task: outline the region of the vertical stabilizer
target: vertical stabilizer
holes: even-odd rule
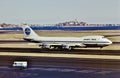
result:
[[[24,34],[24,39],[34,39],[39,37],[29,26],[25,24],[26,25],[22,25],[23,30]]]

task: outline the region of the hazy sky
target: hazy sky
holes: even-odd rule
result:
[[[2,22],[9,23],[14,23],[19,24],[23,22],[28,23],[46,24],[49,24],[61,22],[73,20],[77,19],[79,21],[84,21],[88,23],[119,23],[120,25],[120,0],[0,0],[0,23],[4,23]]]

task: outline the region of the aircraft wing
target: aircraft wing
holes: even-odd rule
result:
[[[57,48],[68,49],[72,49],[74,46],[74,48],[77,47],[83,47],[87,46],[81,43],[60,43],[56,44],[55,42],[55,44],[47,43],[45,44],[40,45],[44,48],[52,49],[53,48]]]

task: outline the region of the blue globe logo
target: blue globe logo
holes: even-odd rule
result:
[[[26,35],[30,35],[31,31],[28,27],[27,29],[26,27],[25,32]]]

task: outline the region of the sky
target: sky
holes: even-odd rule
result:
[[[0,0],[0,23],[5,23],[18,24],[22,23],[39,24],[55,24],[60,22],[71,21],[75,20],[76,19],[79,21],[83,21],[88,23],[90,24],[94,23],[105,24],[109,23],[110,24],[120,24],[120,0]]]

